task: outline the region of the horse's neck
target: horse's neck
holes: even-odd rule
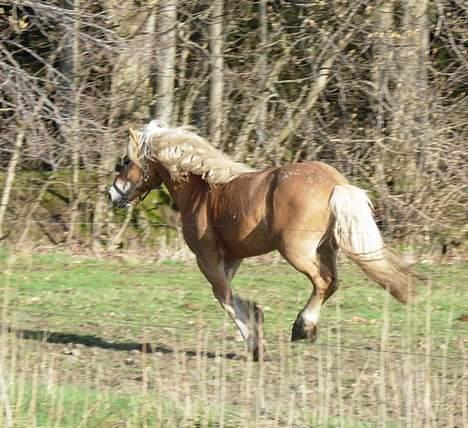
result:
[[[172,198],[176,204],[183,217],[187,212],[191,212],[204,202],[207,193],[210,187],[198,176],[190,174],[185,182],[174,182],[169,172],[161,165],[157,164],[158,174],[161,178],[165,186],[168,190]]]

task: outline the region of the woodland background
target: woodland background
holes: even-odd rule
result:
[[[94,0],[0,1],[0,238],[16,245],[79,246],[96,252],[116,248],[159,247],[177,237],[178,218],[165,191],[154,192],[142,205],[121,213],[108,207],[106,191],[113,178],[114,165],[124,151],[129,127],[138,127],[156,117],[172,125],[190,125],[236,159],[258,168],[315,158],[334,165],[354,183],[370,190],[380,226],[389,239],[420,244],[442,250],[465,243],[467,235],[468,57],[468,9],[464,0],[260,1]]]

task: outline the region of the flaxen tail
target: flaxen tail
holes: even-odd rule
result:
[[[398,300],[403,303],[407,302],[412,289],[413,275],[396,254],[389,249],[385,247],[380,233],[373,217],[372,206],[364,190],[348,184],[335,186],[330,201],[330,206],[333,217],[333,234],[338,245],[349,258],[358,264],[369,277],[383,288],[387,290]]]

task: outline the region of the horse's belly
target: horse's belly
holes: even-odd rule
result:
[[[233,222],[228,223],[224,222],[217,230],[218,240],[221,244],[226,257],[234,259],[250,257],[267,253],[274,249],[271,240],[270,236],[267,232],[267,227],[261,222],[254,224],[249,224]]]

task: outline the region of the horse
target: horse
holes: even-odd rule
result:
[[[385,245],[373,217],[372,205],[365,191],[350,184],[344,176],[331,166],[318,161],[307,161],[257,170],[231,159],[191,129],[186,127],[171,127],[154,119],[138,131],[131,129],[126,155],[109,190],[109,199],[115,207],[126,207],[164,184],[180,212],[184,239],[196,258],[196,263],[212,287],[213,294],[238,328],[254,360],[258,360],[264,350],[262,337],[263,311],[257,303],[243,299],[232,292],[231,283],[243,259],[277,251],[290,265],[310,279],[313,292],[293,324],[291,339],[315,342],[321,307],[338,289],[337,252],[341,249],[347,257],[360,266],[364,273],[402,303],[406,303],[410,294],[413,274],[399,255]]]

